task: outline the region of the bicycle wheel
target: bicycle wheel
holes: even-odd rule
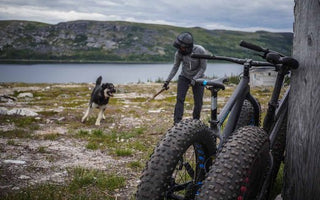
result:
[[[209,200],[210,199],[222,200],[241,199],[241,200],[248,199],[248,200],[255,199],[262,187],[266,172],[269,160],[268,154],[269,150],[269,142],[267,134],[263,129],[253,126],[248,126],[238,129],[224,146],[221,152],[217,156],[216,160],[206,178],[200,191],[200,193],[197,199]]]
[[[215,137],[211,135],[208,127],[198,120],[184,120],[179,123],[170,129],[154,150],[154,152],[147,164],[140,179],[141,181],[138,187],[136,198],[137,200],[166,199],[193,199],[198,190],[201,186],[206,173],[208,171],[211,164],[211,156],[215,154],[216,148],[216,142]]]
[[[235,130],[240,128],[241,127],[249,125],[259,126],[260,124],[260,107],[255,109],[257,110],[256,112],[252,102],[248,99],[245,99],[242,106],[240,114]],[[258,102],[258,101],[254,99],[254,100]]]

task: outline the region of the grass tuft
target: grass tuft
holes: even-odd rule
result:
[[[96,143],[98,142],[90,141],[86,146],[87,149],[93,150],[97,150],[99,147],[100,146]]]
[[[128,156],[132,156],[133,154],[132,150],[130,149],[119,149],[121,148],[117,149],[116,148],[115,152],[117,156],[124,156],[122,157]]]
[[[128,162],[128,167],[137,171],[142,169],[143,165],[138,161],[133,161],[129,163]]]
[[[18,192],[1,195],[1,199],[6,200],[40,200],[44,199],[49,200],[64,200],[68,199],[89,200],[98,200],[102,199],[111,200],[115,200],[116,198],[114,194],[115,190],[125,187],[126,181],[124,177],[116,175],[112,173],[108,174],[98,170],[92,170],[78,167],[73,169],[69,169],[68,173],[72,180],[65,184],[67,185],[43,184],[37,185],[25,188]]]
[[[107,174],[101,171],[95,170],[91,170],[80,167],[71,170],[70,174],[71,173],[73,177],[74,177],[69,187],[71,191],[74,191],[85,187],[92,186],[98,186],[99,189],[103,190],[107,190],[111,192],[116,191],[114,190],[125,186],[125,178],[114,174]]]
[[[0,137],[13,139],[16,138],[31,138],[32,136],[32,134],[30,132],[23,129],[16,129],[14,130],[4,131],[0,131]]]

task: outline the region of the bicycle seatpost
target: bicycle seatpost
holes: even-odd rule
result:
[[[211,80],[201,78],[196,80],[197,83],[203,85],[201,86],[206,86],[207,89],[210,90],[211,94],[211,114],[209,124],[210,122],[210,129],[215,130],[217,130],[218,129],[217,124],[218,124],[217,117],[217,109],[218,105],[217,101],[218,91],[220,90],[224,90],[225,88],[224,83],[228,81],[229,80],[225,77],[222,77],[222,78]]]

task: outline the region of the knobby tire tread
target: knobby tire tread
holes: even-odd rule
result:
[[[202,145],[207,156],[215,154],[216,149],[214,136],[211,135],[208,127],[198,120],[187,119],[180,122],[170,129],[168,131],[164,138],[159,142],[146,166],[142,174],[136,195],[136,200],[153,200],[164,199],[165,194],[172,174],[176,167],[180,157],[184,154],[187,149],[195,143],[198,143]]]
[[[262,150],[268,152],[269,142],[267,133],[261,128],[253,126],[246,126],[237,130],[223,147],[222,151],[217,156],[209,172],[207,173],[207,177],[204,182],[199,195],[196,199],[201,200],[233,200],[238,198],[241,192],[241,188],[246,178],[247,174],[256,158]]]
[[[241,127],[249,125],[259,126],[260,124],[260,112],[261,114],[260,106],[258,107],[256,111],[255,109],[252,102],[248,99],[245,99],[242,106],[240,114],[235,130],[239,129]],[[255,101],[259,103],[255,98]]]

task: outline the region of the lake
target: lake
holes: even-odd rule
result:
[[[14,82],[37,83],[86,83],[95,82],[96,78],[101,75],[103,78],[103,82],[111,82],[115,84],[121,84],[142,82],[155,81],[160,79],[165,80],[172,69],[173,64],[0,64],[0,82]],[[225,63],[208,63],[205,75],[211,77],[219,77],[233,75],[239,75],[242,71],[242,67],[241,65]],[[180,71],[179,71],[173,80],[176,80]]]

